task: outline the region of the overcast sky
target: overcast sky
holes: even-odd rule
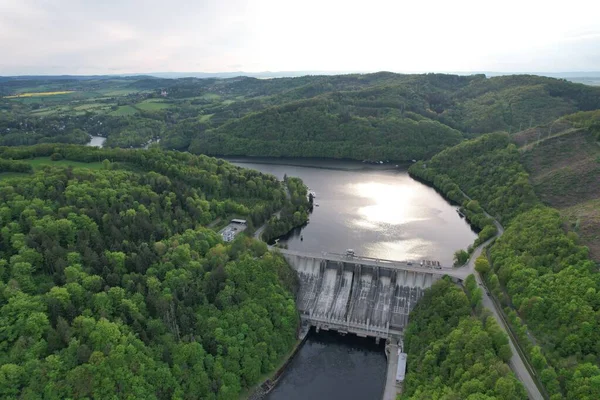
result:
[[[465,0],[301,0],[0,0],[0,75],[41,74],[103,74],[156,72],[295,71],[357,71],[436,72],[465,71],[532,72],[600,71],[600,0],[505,0],[501,1]]]

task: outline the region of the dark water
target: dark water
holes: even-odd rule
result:
[[[367,166],[361,163],[330,161],[287,160],[292,165],[272,164],[273,160],[231,159],[234,164],[272,174],[282,179],[284,174],[301,177],[310,189],[316,192],[315,206],[308,225],[292,233],[286,241],[290,249],[311,252],[343,252],[348,248],[353,248],[356,254],[397,260],[422,259],[437,260],[444,264],[451,264],[454,251],[466,247],[473,242],[476,236],[456,211],[456,207],[450,205],[434,190],[410,178],[405,169],[398,168]],[[363,339],[350,335],[343,337],[335,333],[312,333],[268,398],[270,400],[338,400],[360,400],[381,399],[384,388],[387,364],[382,345],[376,347],[374,339]]]
[[[268,400],[359,400],[378,399],[382,397],[386,374],[387,363],[384,351],[384,340],[377,346],[374,339],[359,338],[353,335],[341,336],[335,332],[322,331],[317,334],[312,330],[306,342],[286,370],[279,383],[268,396]]]

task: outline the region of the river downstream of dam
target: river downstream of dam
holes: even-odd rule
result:
[[[357,255],[394,260],[435,260],[444,265],[451,265],[454,252],[473,243],[477,236],[457,212],[457,207],[450,204],[433,189],[412,179],[405,169],[388,164],[377,166],[357,162],[291,159],[287,160],[244,158],[229,158],[228,161],[245,168],[251,168],[283,178],[284,174],[300,177],[315,194],[315,206],[308,225],[295,230],[280,240],[292,250],[314,253],[327,252],[342,253],[351,247]],[[343,337],[334,332],[310,332],[306,342],[289,365],[277,385],[268,396],[268,400],[349,400],[380,399],[384,389],[386,370],[386,360],[383,343],[376,345],[374,339],[365,339],[350,335]]]

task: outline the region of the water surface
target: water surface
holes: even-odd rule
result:
[[[87,146],[98,147],[102,148],[103,147],[106,140],[106,138],[105,137],[97,136],[91,136],[90,138],[90,142],[86,144]]]
[[[267,400],[361,400],[378,399],[382,397],[386,374],[387,363],[384,351],[384,340],[377,346],[374,339],[360,338],[353,335],[341,336],[335,332],[322,331],[317,334],[312,330],[302,348],[289,365],[278,384],[267,396]]]
[[[450,205],[433,189],[411,178],[405,169],[392,166],[376,167],[357,162],[285,160],[290,163],[312,165],[289,165],[258,162],[253,159],[230,159],[234,164],[272,174],[282,179],[284,174],[300,177],[310,189],[316,192],[315,207],[307,226],[295,231],[281,242],[287,243],[289,249],[300,251],[342,253],[350,247],[359,255],[396,260],[436,260],[446,265],[451,265],[454,251],[469,246],[475,239],[476,235],[456,211],[457,207]]]
[[[474,241],[476,235],[456,211],[456,207],[449,204],[434,190],[409,177],[406,170],[392,165],[372,166],[354,162],[304,160],[287,160],[274,164],[274,160],[230,159],[236,165],[272,174],[282,179],[285,174],[302,178],[306,185],[316,192],[315,207],[307,225],[296,230],[284,240],[290,249],[311,252],[343,252],[348,248],[353,248],[356,254],[396,260],[419,259],[437,260],[444,264],[451,264],[454,251],[466,247]],[[317,334],[312,332],[267,400],[377,400],[382,398],[385,383],[387,363],[382,344],[377,346],[374,339],[364,339],[351,335],[343,337],[336,333],[323,331]]]

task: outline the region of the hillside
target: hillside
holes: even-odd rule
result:
[[[206,227],[214,220],[236,214],[261,222],[286,201],[283,186],[274,177],[235,167],[221,160],[163,151],[102,150],[77,146],[43,145],[0,149],[0,397],[7,400],[24,398],[237,399],[242,390],[258,383],[261,376],[274,370],[296,341],[297,316],[293,295],[296,276],[282,258],[267,251],[266,245],[243,235],[226,244],[216,232]]]
[[[590,248],[591,254],[596,261],[600,261],[600,132],[598,128],[600,121],[600,112],[574,114],[560,119],[549,125],[525,131],[515,135],[515,140],[520,144],[523,163],[529,173],[531,182],[539,198],[545,203],[560,210],[562,216],[569,220],[569,228],[580,235],[582,242]]]
[[[423,297],[411,313],[410,320],[405,332],[404,343],[408,349],[407,372],[402,395],[398,399],[483,399],[488,398],[512,400],[527,399],[526,392],[506,363],[511,354],[507,338],[494,319],[481,312],[481,293],[468,284],[476,281],[467,279],[465,284],[468,295],[449,280],[442,279],[426,290]]]
[[[504,234],[494,242],[488,253],[491,269],[482,273],[488,288],[503,306],[507,319],[542,383],[552,399],[599,399],[600,391],[596,383],[600,377],[600,328],[597,316],[600,311],[600,274],[587,248],[581,245],[576,235],[566,230],[558,211],[542,204],[536,193],[552,192],[552,183],[538,173],[539,185],[534,188],[535,177],[531,178],[521,161],[528,154],[520,152],[508,134],[489,134],[465,142],[441,152],[427,161],[413,164],[409,170],[412,175],[430,183],[447,196],[462,203],[467,209],[477,210],[479,205],[501,221],[505,229]],[[566,130],[588,126],[593,131],[595,126],[589,113],[566,118],[574,125],[560,123]],[[553,163],[556,156],[543,153],[534,158],[530,165],[543,166]],[[518,142],[526,143],[528,137],[544,134],[545,130],[528,132],[517,138]],[[553,131],[551,138],[547,140],[547,146],[570,135]],[[571,174],[565,173],[556,175],[561,178],[576,179],[578,174]],[[585,190],[585,182],[581,187],[581,195],[592,197],[593,191]],[[547,150],[562,154],[561,148],[548,147]],[[575,134],[572,138],[585,141],[588,137]],[[565,198],[564,203],[572,202],[574,198]],[[563,163],[569,158],[560,156]],[[472,199],[466,198],[462,191]]]
[[[377,160],[404,160],[429,157],[447,147],[458,143],[464,138],[460,132],[436,121],[411,113],[402,113],[393,108],[371,108],[349,106],[330,100],[320,99],[303,101],[269,109],[257,114],[252,114],[228,123],[213,131],[208,131],[197,136],[192,142],[189,149],[192,153],[203,153],[213,155],[234,155],[342,158]]]
[[[162,79],[147,77],[76,79],[51,80],[39,78],[0,82],[0,111],[0,145],[25,145],[50,142],[85,143],[86,134],[106,136],[109,147],[141,147],[151,141],[160,141],[160,147],[209,154],[283,156],[405,160],[424,159],[469,137],[496,131],[516,132],[528,127],[549,123],[563,115],[600,108],[600,87],[592,87],[557,79],[526,75],[503,76],[487,78],[483,75],[462,76],[439,74],[408,75],[380,72],[379,73],[268,79],[241,77],[223,79],[207,78]]]
[[[189,151],[197,153],[236,155],[299,156],[347,158],[376,160],[381,159],[406,160],[427,158],[443,149],[459,142],[463,136],[471,136],[500,130],[513,131],[530,124],[548,122],[562,115],[600,106],[600,93],[597,89],[553,79],[529,76],[514,76],[487,78],[480,76],[463,77],[448,75],[389,75],[374,81],[375,85],[364,88],[356,83],[354,91],[341,86],[339,80],[330,84],[324,76],[322,82],[311,82],[304,86],[273,97],[269,102],[273,104],[314,95],[313,99],[273,106],[229,121],[215,129],[206,131],[192,140]]]

